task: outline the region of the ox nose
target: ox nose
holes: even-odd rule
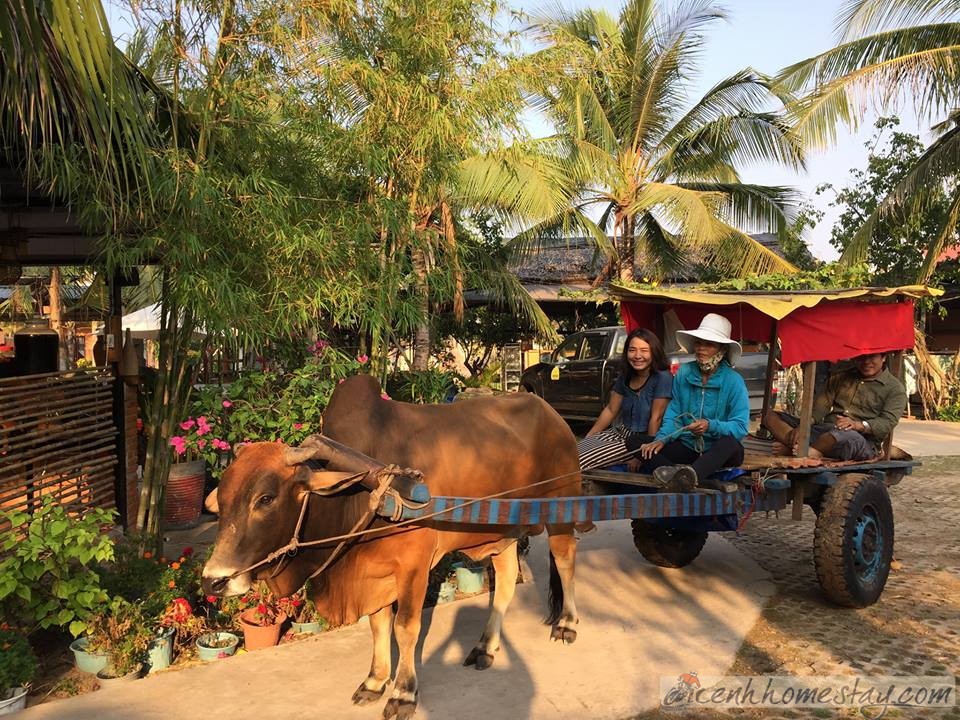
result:
[[[210,578],[204,577],[202,581],[202,585],[204,593],[210,595],[222,596],[231,578],[227,575],[222,577]]]

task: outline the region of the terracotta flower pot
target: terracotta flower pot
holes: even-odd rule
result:
[[[277,617],[277,623],[272,625],[264,626],[257,625],[254,621],[255,610],[251,609],[240,614],[240,623],[244,636],[244,646],[248,651],[277,645],[281,635],[282,626],[287,618],[282,614]]]
[[[165,495],[163,525],[164,529],[189,529],[197,526],[201,511],[206,473],[206,464],[203,459],[184,463],[175,463],[171,465]]]

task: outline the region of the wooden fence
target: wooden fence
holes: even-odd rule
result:
[[[115,466],[117,462],[117,430],[114,419],[114,377],[106,367],[58,373],[53,373],[0,380],[0,508],[32,511],[48,498],[77,510],[93,506],[115,508]]]

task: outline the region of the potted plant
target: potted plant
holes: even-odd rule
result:
[[[269,589],[265,583],[261,581],[256,588],[243,597],[242,602],[246,609],[241,612],[238,618],[238,622],[243,632],[245,649],[252,650],[276,645],[279,641],[283,624],[287,618],[277,598]]]
[[[201,415],[195,418],[190,417],[179,423],[179,433],[168,440],[174,455],[166,486],[163,525],[166,529],[187,529],[198,525],[208,464],[217,465],[221,454],[230,450],[230,443],[219,437],[220,431],[216,417]]]
[[[180,597],[172,600],[165,609],[158,623],[158,629],[148,648],[148,672],[164,669],[170,665],[175,655],[179,655],[193,646],[196,640],[207,631],[207,626],[204,618],[194,613],[194,609],[186,598]]]
[[[0,715],[12,713],[25,707],[29,686],[35,675],[37,667],[37,661],[26,635],[13,629],[4,622],[0,627]]]
[[[195,642],[199,658],[204,661],[209,661],[224,658],[233,655],[236,651],[239,641],[238,635],[225,631],[210,631],[200,635]]]
[[[294,633],[307,634],[320,633],[326,626],[326,620],[317,613],[315,603],[308,597],[306,588],[302,588],[301,591],[283,601],[283,610],[291,619],[291,626]]]
[[[153,638],[153,633],[147,622],[140,604],[129,602],[121,598],[115,598],[105,610],[95,615],[89,622],[88,649],[95,652],[107,653],[108,657],[106,666],[96,674],[101,687],[105,687],[113,680],[129,680],[138,677],[143,664],[146,658],[148,646]]]

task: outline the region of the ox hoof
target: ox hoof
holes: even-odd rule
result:
[[[352,702],[357,705],[366,705],[379,700],[382,696],[386,687],[386,685],[378,691],[371,690],[362,685],[361,685],[353,695],[352,698]]]
[[[467,667],[472,665],[479,670],[484,670],[492,666],[494,661],[494,656],[490,653],[486,652],[480,648],[474,647],[462,664]]]
[[[395,716],[399,720],[408,720],[413,717],[416,711],[417,705],[417,701],[409,701],[396,698],[392,698],[388,700],[383,713],[384,720],[389,720]]]
[[[558,626],[554,626],[551,633],[551,639],[555,641],[561,641],[565,644],[572,644],[576,641],[577,635],[577,631],[574,629]]]

